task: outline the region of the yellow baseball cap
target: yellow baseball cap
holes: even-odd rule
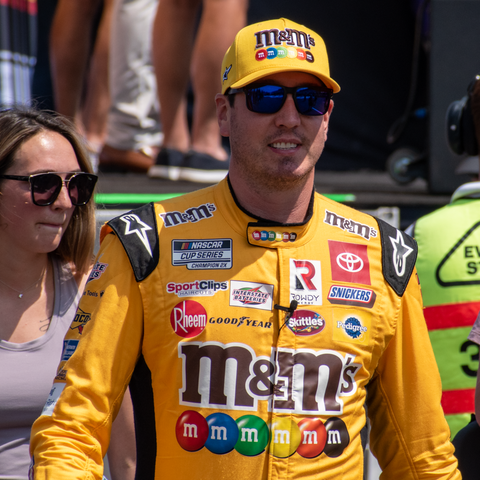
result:
[[[318,34],[304,26],[284,18],[280,18],[249,25],[238,32],[232,44],[227,51],[222,62],[222,93],[224,94],[228,88],[241,88],[263,77],[276,73],[294,71],[309,73],[317,77],[335,93],[340,92],[340,87],[330,76],[328,57],[324,41]]]

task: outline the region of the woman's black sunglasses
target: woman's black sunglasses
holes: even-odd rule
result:
[[[0,178],[21,181],[29,181],[31,193],[33,203],[38,206],[47,206],[53,204],[57,198],[64,184],[66,186],[72,205],[79,206],[87,204],[91,197],[96,183],[98,179],[97,175],[81,172],[72,174],[64,180],[56,173],[40,173],[27,176],[7,175],[0,175]]]
[[[312,116],[320,116],[326,114],[334,91],[325,87],[320,88],[314,87],[295,87],[293,88],[275,85],[261,85],[259,86],[253,86],[236,89],[230,89],[226,94],[233,95],[242,92],[246,94],[246,104],[248,109],[253,112],[258,113],[270,114],[278,112],[283,106],[289,93],[293,96],[294,102],[298,112],[303,115]]]

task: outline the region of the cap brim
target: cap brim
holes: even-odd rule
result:
[[[296,72],[302,72],[310,74],[320,79],[327,87],[332,89],[334,94],[340,92],[340,86],[332,78],[318,73],[314,73],[308,68],[303,69],[298,67],[292,68],[286,68],[282,69],[277,67],[273,68],[264,68],[257,71],[246,76],[240,80],[230,86],[230,88],[241,88],[258,80],[267,76],[278,73],[289,72],[293,71]]]

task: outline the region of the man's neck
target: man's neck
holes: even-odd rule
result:
[[[313,175],[302,185],[296,185],[295,188],[269,191],[265,189],[260,191],[244,183],[241,178],[234,177],[230,176],[230,183],[239,204],[247,211],[257,217],[280,223],[302,223],[306,216],[310,202],[314,184]]]

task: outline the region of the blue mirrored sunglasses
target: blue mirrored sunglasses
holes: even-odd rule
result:
[[[261,85],[259,86],[251,86],[238,89],[231,89],[226,93],[229,95],[234,95],[241,92],[245,92],[247,108],[251,111],[257,113],[271,114],[279,111],[283,106],[286,100],[288,94],[292,94],[297,111],[302,115],[313,116],[320,116],[327,113],[333,93],[333,91],[324,87],[309,87],[305,86],[295,87],[287,87],[276,85]]]

